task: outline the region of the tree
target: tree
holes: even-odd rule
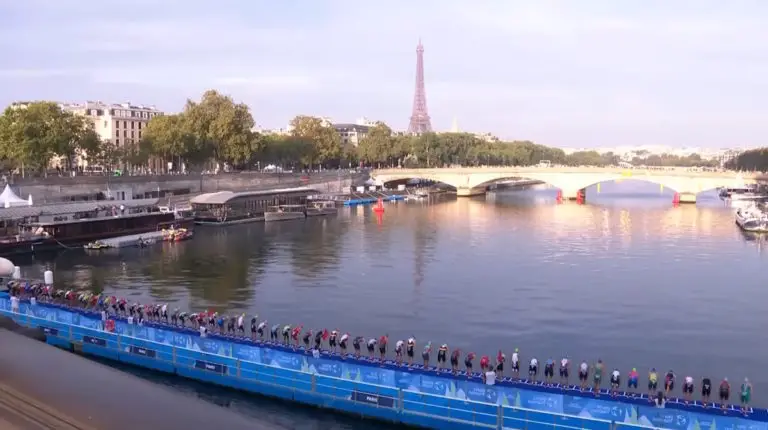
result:
[[[359,157],[365,162],[370,164],[377,163],[383,163],[391,166],[391,160],[398,158],[398,154],[395,147],[395,140],[392,135],[392,131],[385,123],[378,123],[368,131],[367,135],[361,140],[357,149]]]
[[[261,149],[263,141],[258,134],[251,131],[255,123],[246,104],[236,104],[231,97],[222,95],[213,90],[207,90],[199,103],[188,100],[182,115],[184,131],[190,135],[190,145],[186,155],[193,155],[198,159],[213,158],[214,162],[223,161],[238,165],[249,161],[252,157],[253,153]]]
[[[66,169],[71,169],[73,161],[77,155],[92,156],[100,151],[100,141],[93,129],[93,124],[86,118],[63,110],[55,103],[42,101],[9,106],[0,117],[0,158],[7,160],[16,168],[43,171],[48,167],[53,157],[63,157]]]
[[[333,128],[324,123],[322,119],[310,116],[298,115],[291,122],[292,131],[291,133],[294,138],[303,140],[313,146],[313,151],[308,151],[304,156],[302,162],[307,165],[322,164],[338,160],[341,154],[341,138],[337,131]]]

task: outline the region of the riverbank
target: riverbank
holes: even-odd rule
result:
[[[107,366],[55,348],[4,329],[0,329],[0,344],[6,345],[0,353],[0,420],[0,429],[35,429],[89,430],[93,429],[132,430],[139,428],[196,428],[210,426],[232,429],[272,430],[280,427],[266,425],[201,400],[185,396]]]

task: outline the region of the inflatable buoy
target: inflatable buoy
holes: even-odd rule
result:
[[[4,258],[0,258],[0,277],[7,277],[13,275],[15,269],[15,265],[9,260]]]

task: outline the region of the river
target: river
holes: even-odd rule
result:
[[[768,388],[768,376],[764,371],[766,352],[764,328],[768,322],[764,241],[741,233],[733,223],[733,212],[712,192],[699,194],[699,204],[672,207],[672,192],[647,183],[630,181],[604,184],[587,190],[587,205],[555,204],[556,190],[544,186],[490,193],[484,198],[438,199],[429,202],[389,204],[380,222],[369,207],[343,208],[338,216],[293,222],[198,229],[190,242],[88,254],[78,250],[62,252],[53,260],[27,263],[23,274],[40,277],[45,267],[54,270],[57,284],[68,283],[142,301],[169,302],[171,307],[257,313],[271,322],[334,329],[370,337],[388,333],[393,342],[413,335],[422,346],[426,341],[493,356],[500,347],[509,355],[518,347],[524,362],[534,355],[541,361],[566,355],[574,362],[603,360],[608,368],[618,367],[624,375],[635,366],[644,378],[650,367],[696,377],[709,376],[716,384],[726,375],[736,386],[747,375],[754,385],[757,403]],[[238,413],[254,414],[284,428],[370,428],[369,424],[310,409],[296,414],[296,407],[278,402],[246,400],[226,391],[204,394],[220,404],[239,405]],[[173,379],[162,379],[199,395],[205,389]]]

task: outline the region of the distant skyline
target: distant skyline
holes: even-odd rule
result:
[[[587,0],[581,1],[437,0],[360,3],[345,0],[303,1],[174,0],[117,2],[88,0],[0,0],[0,104],[5,106],[14,101],[43,99],[72,102],[91,100],[153,104],[169,113],[181,110],[187,97],[196,101],[206,89],[217,89],[250,106],[257,124],[267,128],[283,127],[297,114],[328,116],[339,122],[353,122],[361,116],[384,121],[396,129],[407,129],[415,83],[416,44],[423,40],[427,102],[434,130],[447,132],[456,116],[460,130],[492,133],[504,139],[528,139],[548,146],[588,148],[639,145],[657,145],[718,148],[768,146],[768,6],[768,2],[753,0],[735,1]]]

